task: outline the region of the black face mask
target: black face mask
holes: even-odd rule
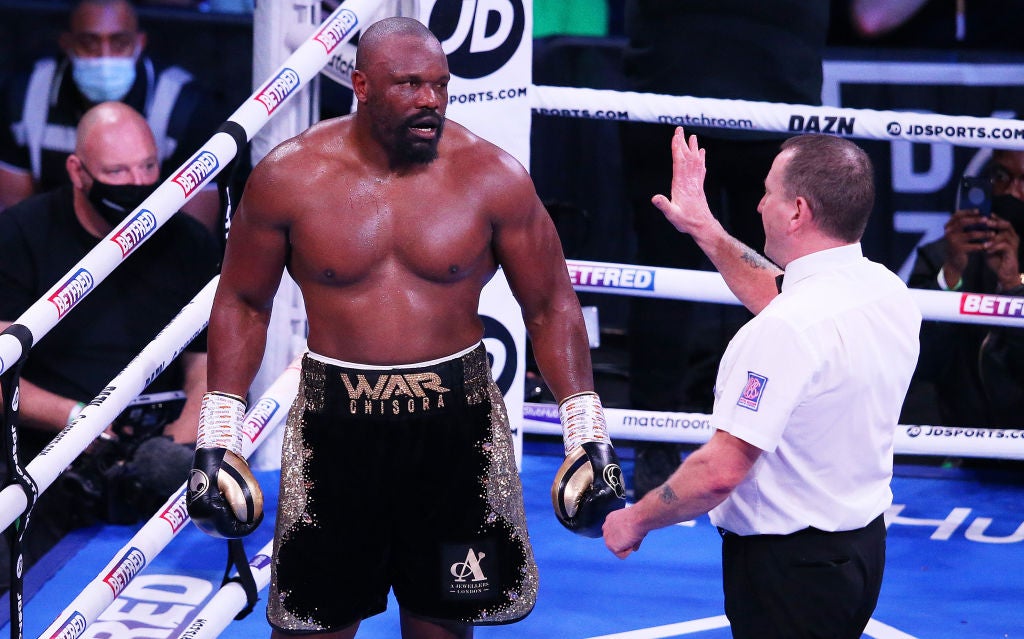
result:
[[[1024,237],[1024,202],[1011,195],[1006,194],[992,197],[992,211],[1000,217],[1010,222],[1019,236]]]
[[[126,216],[141,204],[155,189],[155,185],[136,185],[132,184],[116,185],[101,182],[93,178],[93,184],[87,194],[90,202],[104,219],[113,226],[124,220]]]

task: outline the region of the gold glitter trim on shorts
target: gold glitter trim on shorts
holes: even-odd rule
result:
[[[520,478],[517,468],[509,420],[501,392],[491,378],[490,369],[484,356],[484,373],[486,382],[483,389],[489,395],[492,407],[490,415],[491,431],[491,442],[482,444],[489,462],[486,482],[483,486],[489,510],[486,521],[492,524],[502,517],[512,529],[506,532],[513,538],[521,540],[524,555],[521,559],[521,586],[518,590],[510,589],[503,593],[508,603],[481,612],[474,622],[490,624],[502,623],[519,620],[529,614],[535,605],[539,584],[539,576],[528,533]],[[471,393],[467,379],[467,396]]]
[[[466,404],[472,406],[479,405],[487,399],[489,391],[489,384],[493,383],[491,379],[490,367],[485,348],[482,343],[477,348],[462,357],[462,361],[464,384],[464,391]]]
[[[288,415],[283,442],[279,498],[274,547],[279,548],[286,543],[297,522],[317,526],[307,508],[309,504],[308,492],[311,487],[308,477],[308,464],[313,452],[304,445],[303,431],[306,426],[303,419],[306,409],[323,409],[325,369],[323,364],[307,357],[303,359],[302,373],[299,391]],[[291,613],[283,604],[289,592],[281,592],[278,587],[277,568],[277,555],[275,551],[272,567],[270,590],[267,603],[267,617],[272,625],[284,631],[305,632],[323,632],[329,629],[318,624],[311,618],[301,618]]]

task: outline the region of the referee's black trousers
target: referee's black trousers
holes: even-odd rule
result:
[[[861,637],[878,600],[884,570],[886,529],[881,515],[862,529],[839,532],[827,532],[810,528],[787,535],[739,536],[722,530],[723,579],[726,611],[734,639],[855,639]]]

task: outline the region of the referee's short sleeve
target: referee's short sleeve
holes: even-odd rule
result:
[[[810,350],[797,330],[782,318],[760,316],[753,319],[737,333],[723,356],[716,381],[714,409],[712,423],[716,428],[727,432],[765,451],[774,451],[778,445],[790,416],[805,394],[815,368]]]

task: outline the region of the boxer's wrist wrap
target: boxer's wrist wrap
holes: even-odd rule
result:
[[[232,394],[213,391],[205,393],[202,400],[196,448],[224,448],[243,458],[242,451],[242,425],[244,420],[246,405],[244,399]]]
[[[559,416],[562,428],[565,454],[568,455],[585,442],[599,442],[610,443],[607,427],[602,405],[599,396],[594,392],[588,391],[572,395],[564,399],[559,405]]]

